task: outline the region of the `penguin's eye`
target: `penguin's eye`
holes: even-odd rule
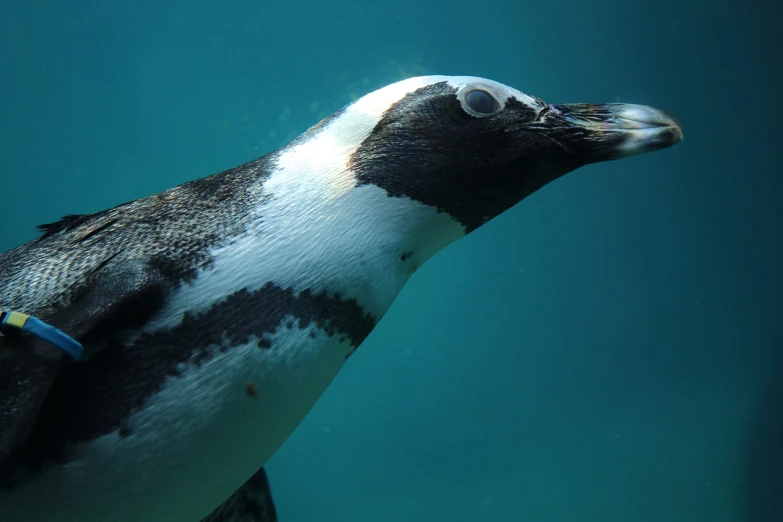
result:
[[[465,94],[464,100],[468,107],[477,113],[486,115],[494,113],[499,106],[495,99],[486,91],[475,89],[477,90],[472,90]]]

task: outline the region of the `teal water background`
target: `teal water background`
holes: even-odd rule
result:
[[[685,142],[667,151],[584,168],[559,180],[424,265],[373,334],[350,361],[316,407],[267,467],[282,522],[553,521],[645,522],[650,521],[772,522],[783,520],[783,188],[780,9],[771,2],[672,0],[642,3],[613,0],[580,1],[254,2],[53,1],[0,2],[0,250],[34,238],[34,226],[65,214],[95,211],[237,165],[278,147],[354,97],[408,76],[423,74],[477,75],[495,79],[555,103],[620,101],[649,104],[671,112],[684,124]]]

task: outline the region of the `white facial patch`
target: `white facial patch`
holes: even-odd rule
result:
[[[509,99],[514,98],[520,102],[531,107],[535,110],[542,108],[540,102],[535,98],[509,86],[491,80],[475,77],[447,77],[449,85],[457,88],[457,96],[463,108],[470,113],[474,113],[467,105],[465,101],[465,94],[475,89],[486,91],[495,98],[499,105],[499,111],[504,109],[506,103]]]

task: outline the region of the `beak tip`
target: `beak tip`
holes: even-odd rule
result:
[[[684,135],[681,123],[674,117],[664,111],[653,109],[657,111],[660,115],[659,119],[663,127],[668,128],[671,135],[671,141],[670,145],[674,145],[684,140]]]
[[[684,140],[684,134],[681,125],[677,121],[677,126],[673,129],[676,135],[675,140],[673,144],[678,143]]]
[[[623,142],[621,156],[654,151],[670,147],[684,140],[684,134],[680,122],[675,118],[666,112],[649,106],[639,105],[629,105],[617,114],[619,120],[625,122],[626,138]]]

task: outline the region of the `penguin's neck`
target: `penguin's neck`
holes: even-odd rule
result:
[[[445,213],[406,197],[390,197],[385,190],[374,185],[356,185],[356,176],[346,168],[342,158],[322,154],[315,163],[302,162],[313,155],[300,155],[296,162],[282,158],[277,168],[264,183],[262,191],[265,196],[257,209],[258,219],[257,237],[260,243],[258,262],[267,266],[270,280],[299,292],[304,289],[327,292],[355,299],[367,311],[378,317],[382,316],[415,270],[434,254],[464,234],[463,227]],[[262,284],[267,276],[260,276],[256,284]]]

